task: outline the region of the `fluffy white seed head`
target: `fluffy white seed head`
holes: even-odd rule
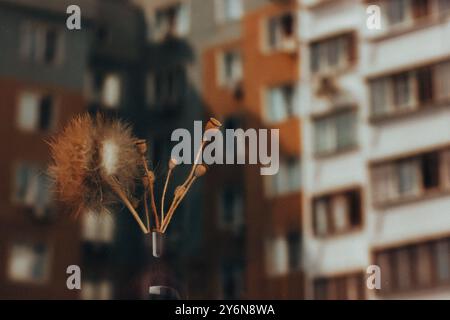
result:
[[[112,139],[108,139],[103,142],[102,146],[101,159],[102,159],[101,164],[105,173],[108,175],[112,175],[116,174],[119,158],[119,147]]]

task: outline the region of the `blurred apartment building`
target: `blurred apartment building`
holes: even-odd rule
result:
[[[84,110],[86,106],[83,97],[83,70],[87,67],[88,32],[70,33],[65,32],[66,8],[55,3],[45,5],[43,1],[38,4],[34,1],[0,1],[0,121],[2,156],[0,160],[1,193],[0,202],[0,298],[24,299],[77,298],[77,292],[66,290],[66,266],[81,263],[80,246],[81,237],[79,224],[69,219],[56,204],[52,202],[46,170],[49,159],[48,145],[44,142],[54,133],[73,115]]]
[[[86,111],[116,116],[137,124],[136,135],[143,137],[150,136],[138,113],[145,109],[145,88],[143,66],[146,48],[145,20],[140,9],[126,1],[76,1],[82,12],[82,30],[69,31],[66,26],[67,8],[72,1],[61,1],[1,0],[0,5],[0,36],[2,47],[0,54],[2,145],[4,149],[1,164],[2,190],[0,224],[0,298],[27,299],[75,298],[92,299],[135,298],[140,296],[139,287],[141,269],[149,252],[132,218],[118,209],[115,215],[87,213],[77,220],[60,204],[54,202],[46,172],[49,161],[49,146],[45,143],[75,115]],[[80,265],[82,273],[82,290],[69,291],[66,286],[66,268],[70,265]]]
[[[173,51],[178,48],[183,52],[190,52],[186,70],[188,82],[201,97],[189,98],[188,109],[199,104],[205,109],[203,119],[212,116],[220,120],[226,129],[251,128],[279,128],[281,137],[282,161],[279,175],[266,179],[260,175],[258,165],[214,165],[206,176],[199,200],[204,209],[197,235],[186,234],[186,244],[195,236],[199,238],[198,257],[192,260],[186,272],[190,298],[221,298],[228,299],[251,298],[301,298],[303,291],[302,275],[300,270],[301,238],[300,147],[300,122],[297,116],[297,82],[299,75],[297,24],[297,7],[295,1],[278,1],[256,0],[249,1],[227,0],[208,1],[193,0],[189,1],[134,1],[141,4],[145,11],[152,39],[160,44],[164,57],[162,66],[176,65],[184,55]],[[150,83],[155,78],[157,83],[171,82],[175,67],[150,74]],[[232,147],[228,146],[224,152],[235,152]],[[177,255],[185,251],[181,246]]]
[[[306,298],[329,299],[450,298],[450,197],[450,157],[450,110],[450,45],[447,39],[450,33],[450,0],[405,0],[371,1],[343,0],[329,1],[303,0],[300,16],[301,59],[300,100],[303,127],[304,217],[305,270],[307,277]],[[368,290],[365,285],[366,267],[374,264],[381,267],[381,290]],[[381,30],[368,30],[366,8],[373,3],[381,8]]]
[[[300,268],[301,242],[301,214],[300,165],[301,146],[300,139],[300,122],[297,111],[297,86],[299,74],[298,38],[297,31],[297,6],[295,1],[222,1],[223,5],[232,7],[223,9],[217,5],[215,10],[224,11],[225,18],[218,15],[223,28],[231,28],[230,20],[235,20],[234,27],[238,29],[234,35],[222,40],[215,39],[203,56],[203,90],[206,106],[212,114],[222,119],[226,129],[249,128],[280,129],[280,167],[277,175],[261,177],[259,166],[254,165],[218,167],[216,175],[209,176],[210,186],[215,182],[218,187],[216,199],[209,199],[207,212],[216,212],[217,216],[211,215],[212,241],[222,243],[226,249],[242,218],[244,242],[242,282],[245,286],[245,297],[265,299],[272,298],[303,298],[302,274]],[[238,6],[237,13],[233,19],[233,6]],[[226,152],[241,152],[227,147]]]

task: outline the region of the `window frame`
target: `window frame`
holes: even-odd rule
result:
[[[30,239],[19,239],[12,241],[11,239],[8,243],[7,248],[7,259],[6,274],[6,278],[8,282],[16,285],[28,285],[43,286],[47,284],[51,280],[52,276],[52,269],[54,257],[54,249],[52,245],[46,240],[40,241],[36,243]],[[13,279],[10,273],[12,265],[12,259],[13,249],[14,245],[31,246],[37,245],[41,245],[45,246],[46,250],[46,256],[45,267],[46,269],[41,279]]]
[[[41,21],[33,20],[27,20],[21,23],[19,34],[19,56],[22,62],[42,65],[48,67],[56,67],[60,66],[64,63],[66,50],[65,37],[64,29],[60,28],[58,25]],[[46,32],[54,30],[57,36],[54,55],[52,61],[45,61],[45,54],[47,47],[47,43]],[[33,52],[29,51],[32,50],[28,46],[33,41],[35,47]],[[27,43],[27,41],[31,42]]]
[[[263,91],[263,109],[264,121],[269,124],[279,124],[288,121],[293,118],[299,117],[299,112],[298,108],[299,100],[299,94],[298,83],[295,81],[290,81],[277,84],[266,87]],[[276,90],[281,97],[283,101],[283,108],[282,112],[283,116],[275,119],[272,115],[273,115],[272,95]],[[286,104],[286,89],[292,90],[291,91],[289,99],[291,102],[291,106]]]
[[[448,174],[450,170],[447,166],[450,166],[446,161],[445,155],[450,151],[450,145],[443,145],[443,146],[426,149],[417,150],[409,153],[389,158],[371,161],[369,165],[372,202],[375,208],[380,209],[391,206],[404,204],[413,201],[426,199],[428,197],[441,195],[449,193],[450,189],[450,178]],[[402,196],[399,191],[398,168],[397,170],[398,163],[407,160],[416,162],[417,178],[417,192]],[[436,167],[438,171],[436,174],[438,181],[437,186],[425,187],[423,161],[427,155],[435,156],[439,162]],[[388,190],[382,196],[377,190]],[[384,178],[379,173],[385,170]]]
[[[317,194],[312,196],[311,200],[312,216],[312,232],[315,238],[321,239],[325,239],[343,235],[347,235],[356,232],[358,232],[364,228],[365,221],[364,214],[364,200],[363,189],[359,186],[348,186],[343,188],[332,190]],[[335,213],[333,206],[336,198],[341,196],[346,198],[347,206],[346,218],[347,222],[347,227],[340,230],[336,228]],[[317,206],[320,202],[324,203],[325,207],[326,229],[325,233],[319,231],[318,227]],[[355,224],[353,220],[356,213],[359,222]],[[353,212],[353,210],[357,210],[357,212]],[[354,196],[358,197],[355,200]],[[354,207],[355,204],[358,207]]]
[[[359,146],[359,128],[358,117],[359,113],[356,106],[347,106],[338,108],[320,115],[314,115],[311,117],[313,126],[314,156],[318,158],[342,153],[353,150]],[[347,145],[339,147],[339,137],[341,137],[343,133],[338,131],[338,120],[345,115],[353,117],[353,122],[351,127],[345,127],[343,128],[353,131],[348,133],[353,137]],[[331,137],[331,140],[326,143],[330,145],[328,149],[319,148],[319,139],[324,136],[319,135],[319,130],[318,126],[321,124],[325,124],[328,126],[326,139]]]

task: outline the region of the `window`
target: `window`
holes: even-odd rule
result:
[[[411,17],[410,6],[410,0],[391,0],[387,2],[387,14],[389,25],[393,26],[397,25],[404,24],[410,21]]]
[[[442,183],[444,188],[450,188],[450,150],[446,150],[448,151],[444,151],[441,153],[440,166],[440,176],[442,179]]]
[[[431,5],[434,0],[391,0],[386,2],[386,6],[388,21],[389,25],[394,27],[407,25],[414,22],[415,20],[427,17],[431,14]]]
[[[24,59],[28,61],[43,63],[48,65],[60,63],[62,59],[62,51],[63,43],[62,32],[55,27],[36,23],[27,23],[22,27],[21,50],[21,54]]]
[[[187,91],[186,68],[182,65],[176,65],[165,69],[157,70],[149,74],[147,80],[147,99],[150,106],[162,109],[166,108],[170,110],[178,106],[183,103],[183,100]]]
[[[15,174],[14,199],[19,204],[33,209],[34,215],[38,218],[43,218],[49,214],[49,208],[51,204],[51,200],[50,181],[43,171],[39,170],[37,166],[22,163],[17,166]]]
[[[90,242],[105,243],[110,243],[114,240],[115,223],[113,215],[106,212],[98,213],[88,212],[83,215],[82,233],[84,241]]]
[[[94,281],[88,280],[82,283],[81,290],[81,296],[83,300],[108,300],[112,299],[112,294],[113,290],[111,281],[107,280]]]
[[[15,243],[11,248],[9,261],[8,276],[12,281],[21,282],[27,282],[40,283],[44,282],[48,279],[50,266],[48,249],[45,245],[41,244]]]
[[[382,78],[372,81],[370,84],[371,102],[372,110],[372,114],[374,117],[382,115],[391,112],[391,103],[389,100],[391,87],[390,78]]]
[[[450,95],[450,87],[449,83],[450,75],[450,62],[444,62],[379,78],[370,81],[371,99],[371,112],[373,117],[381,116],[415,110],[421,108],[432,106],[436,104],[448,102]]]
[[[325,73],[339,71],[348,67],[354,59],[355,52],[354,43],[354,38],[353,34],[347,34],[314,42],[311,44],[310,48],[311,70],[315,73]]]
[[[438,0],[438,11],[442,14],[448,14],[450,11],[450,0]]]
[[[107,108],[111,108],[113,109],[118,107],[121,101],[122,87],[121,79],[118,74],[108,74],[104,80],[102,92],[102,101],[103,105]]]
[[[418,101],[420,105],[424,105],[434,101],[433,92],[434,85],[433,80],[433,69],[430,67],[424,67],[417,71]]]
[[[361,192],[358,190],[349,190],[317,197],[313,199],[313,215],[314,231],[317,236],[321,237],[348,232],[361,225],[362,221]]]
[[[417,265],[417,278],[419,285],[423,286],[427,286],[431,285],[433,279],[431,274],[432,270],[432,248],[428,244],[424,244],[418,246],[416,250],[415,259],[414,263]]]
[[[226,155],[234,155],[233,159],[236,161],[233,163],[237,163],[237,158],[245,156],[245,149],[238,147],[240,145],[245,145],[245,137],[236,134],[235,130],[243,129],[242,120],[239,116],[228,116],[223,123],[223,133],[225,137],[228,130],[234,130],[233,132],[234,139],[234,143],[226,143],[225,150]]]
[[[230,261],[222,264],[221,275],[221,281],[222,295],[221,299],[230,300],[235,300],[240,299],[242,295],[244,279],[243,278],[243,267],[241,262],[235,261]]]
[[[284,85],[271,88],[267,91],[266,102],[266,120],[273,123],[280,122],[292,117],[297,113],[296,109],[297,101],[295,85],[293,84],[288,84]]]
[[[223,23],[232,21],[237,20],[241,18],[243,14],[243,5],[242,0],[215,0],[215,8],[216,18],[219,23]]]
[[[440,63],[434,66],[433,71],[435,77],[434,80],[434,92],[436,101],[450,101],[450,61],[445,61],[447,62]]]
[[[412,0],[413,17],[416,19],[420,19],[421,18],[426,17],[431,13],[431,9],[430,5],[433,0]]]
[[[346,110],[341,112],[314,119],[315,143],[315,151],[317,155],[337,152],[351,148],[356,146],[356,111],[352,110]]]
[[[434,190],[442,190],[448,187],[448,161],[446,158],[447,150],[441,150],[426,153],[381,164],[372,167],[373,197],[376,204],[381,204],[404,199],[420,197]]]
[[[394,286],[394,282],[393,279],[395,279],[395,275],[392,274],[391,266],[394,264],[393,257],[390,250],[386,250],[380,252],[376,254],[375,263],[380,267],[380,271],[382,275],[382,284],[381,288],[386,291],[390,291]]]
[[[238,84],[242,79],[243,75],[241,54],[239,50],[232,50],[224,52],[219,56],[221,57],[220,72],[220,84],[232,88]]]
[[[324,198],[320,198],[322,199],[317,199],[314,203],[314,209],[315,229],[315,233],[319,236],[324,236],[329,233],[329,228],[332,229],[328,225],[329,220],[328,217],[328,199]]]
[[[419,191],[419,180],[418,161],[415,159],[408,159],[399,161],[396,165],[397,177],[398,177],[397,184],[398,182],[397,188],[399,197],[412,196],[416,195]]]
[[[413,107],[413,97],[412,93],[413,93],[412,87],[411,74],[409,73],[404,73],[393,76],[392,80],[394,99],[394,106],[399,109],[409,108]]]
[[[322,277],[314,279],[314,298],[317,300],[361,300],[365,299],[365,282],[364,277],[362,273],[357,273],[355,274],[348,274],[340,276],[328,277]]]
[[[298,191],[301,187],[301,163],[300,159],[292,157],[294,158],[281,159],[279,166],[279,170],[277,174],[267,177],[270,182],[269,190],[268,194],[273,196],[277,196],[289,193]]]
[[[266,244],[266,264],[267,274],[270,276],[277,276],[284,275],[288,273],[289,265],[289,253],[288,244],[286,238],[282,236],[278,236],[269,240]]]
[[[220,227],[226,229],[231,228],[234,232],[238,232],[243,225],[244,221],[243,202],[243,197],[239,187],[235,186],[236,187],[227,187],[223,189],[219,196],[219,223]]]
[[[397,267],[393,276],[397,279],[396,283],[397,283],[399,290],[407,290],[411,288],[413,279],[412,278],[412,252],[413,248],[409,247],[403,247],[396,250],[394,254],[395,263],[396,267]]]
[[[437,271],[437,277],[438,281],[443,282],[450,282],[450,242],[447,238],[447,240],[442,240],[437,242],[434,248],[435,252]]]
[[[376,292],[381,294],[403,292],[415,292],[419,289],[435,288],[444,285],[450,284],[450,238],[444,238],[425,242],[412,244],[386,249],[379,250],[375,252],[375,264],[380,266],[383,279],[381,289]]]
[[[421,158],[421,165],[420,170],[423,174],[422,180],[423,188],[428,189],[438,188],[440,185],[440,177],[439,173],[440,163],[440,158],[438,153],[426,153]]]
[[[53,127],[55,115],[54,98],[50,95],[44,95],[32,92],[22,92],[19,98],[18,113],[18,127],[24,131],[48,131]]]
[[[295,21],[293,15],[290,13],[285,13],[285,14],[278,16],[270,18],[267,22],[267,45],[269,49],[274,50],[285,50],[292,51],[296,49],[295,37],[294,35]]]
[[[301,234],[298,232],[290,232],[287,236],[288,249],[289,269],[290,271],[299,270],[301,267],[301,254],[302,250],[301,243]]]
[[[176,36],[180,37],[184,36],[188,34],[190,30],[190,11],[188,5],[185,3],[179,3],[174,5],[162,8],[156,11],[155,18],[155,36],[156,40],[162,40],[169,36]]]
[[[332,203],[332,221],[334,221],[334,227],[338,233],[344,231],[349,228],[350,223],[349,218],[350,218],[348,214],[350,212],[349,208],[349,204],[347,198],[343,195],[339,195],[334,197]]]

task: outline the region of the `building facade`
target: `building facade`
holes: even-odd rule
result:
[[[2,44],[0,55],[0,107],[2,156],[0,162],[1,190],[0,213],[0,296],[9,299],[24,299],[78,298],[78,291],[68,291],[66,284],[66,270],[69,265],[79,265],[81,261],[80,249],[81,237],[79,224],[70,220],[66,211],[52,200],[49,180],[46,174],[49,158],[48,141],[73,115],[86,109],[83,93],[83,71],[87,65],[88,32],[68,33],[65,28],[65,7],[40,4],[36,7],[31,1],[0,1],[0,40]]]
[[[304,194],[305,221],[304,226],[306,271],[308,279],[306,294],[308,298],[334,299],[449,298],[449,242],[448,191],[447,156],[449,139],[448,86],[448,61],[450,48],[445,40],[449,29],[448,1],[350,1],[304,1],[301,16],[302,61],[301,102],[303,118]],[[381,273],[381,290],[369,290],[366,285],[366,271],[369,265],[379,265]],[[371,30],[365,25],[368,17],[366,10],[369,5],[377,5],[381,10],[381,30]]]

